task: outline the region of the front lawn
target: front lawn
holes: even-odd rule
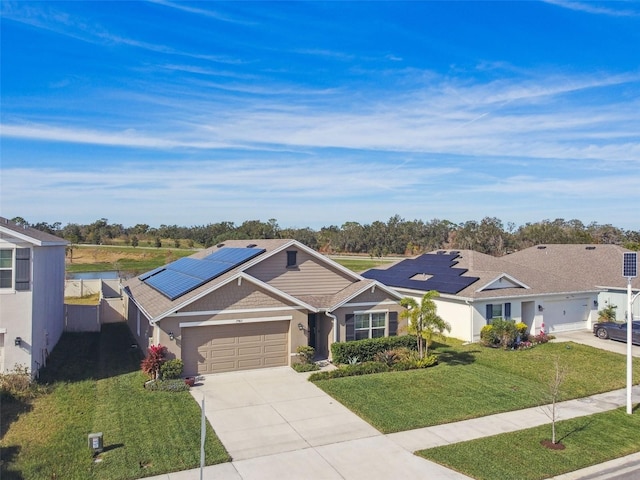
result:
[[[146,378],[139,370],[141,354],[138,348],[132,348],[132,339],[125,324],[104,325],[101,333],[65,334],[51,355],[49,365],[41,374],[41,382],[51,383],[50,393],[42,395],[16,411],[3,403],[1,420],[5,434],[0,443],[2,450],[2,468],[0,477],[4,480],[57,478],[62,479],[133,479],[196,467],[200,465],[200,409],[189,393],[151,392],[142,388]],[[211,428],[207,424],[206,461],[208,465],[229,461],[229,456]],[[88,444],[88,433],[103,432],[104,452],[99,456],[100,462],[94,462]]]
[[[456,346],[441,345],[433,351],[439,356],[440,365],[425,369],[385,373],[317,381],[316,385],[383,432],[388,433],[424,427],[536,406],[548,402],[546,394],[554,368],[555,357],[570,369],[562,386],[561,401],[626,387],[626,357],[573,343],[547,343],[528,350],[512,351],[485,348],[478,345]],[[640,366],[637,361],[634,366],[634,383],[640,383]]]
[[[418,455],[441,464],[477,479],[488,480],[510,480],[516,478],[523,480],[540,480],[580,469],[634,453],[640,451],[640,416],[637,411],[632,415],[626,414],[626,406],[615,410],[556,423],[558,437],[565,449],[561,450],[553,450],[542,446],[540,442],[550,439],[551,433],[549,425],[438,447],[417,452]]]

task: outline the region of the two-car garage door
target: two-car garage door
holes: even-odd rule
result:
[[[186,374],[206,374],[240,370],[263,368],[288,365],[289,355],[289,320],[277,321],[193,327],[183,328],[182,333],[183,340],[182,355]]]

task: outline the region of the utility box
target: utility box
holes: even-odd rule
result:
[[[94,454],[97,453],[101,453],[103,450],[103,432],[97,433],[92,433],[88,435],[88,444],[89,448],[93,450]]]

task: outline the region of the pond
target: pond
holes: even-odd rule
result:
[[[111,279],[119,279],[119,271],[101,271],[99,272],[84,272],[68,273],[67,278],[72,280],[76,280],[83,279],[81,280],[100,279],[108,280]]]

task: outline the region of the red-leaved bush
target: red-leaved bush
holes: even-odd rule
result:
[[[158,379],[161,365],[165,362],[165,358],[167,353],[167,347],[160,345],[152,345],[148,347],[147,355],[141,363],[141,368],[143,372],[150,376],[150,378],[154,380]]]

